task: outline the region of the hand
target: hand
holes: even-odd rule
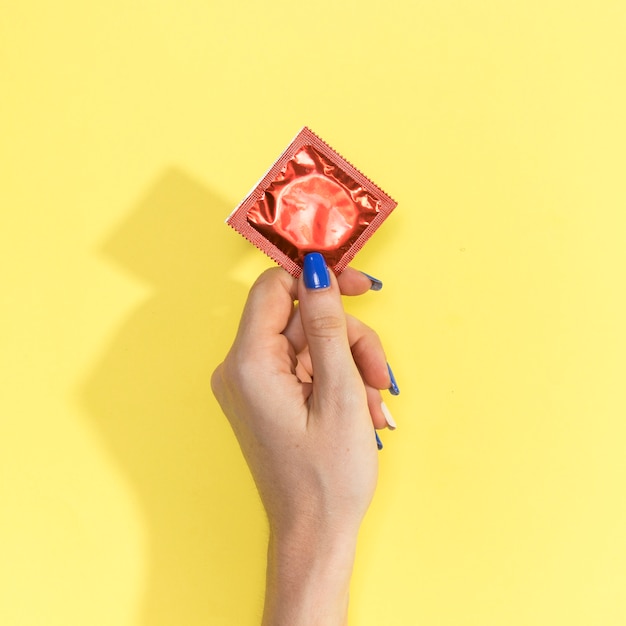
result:
[[[311,271],[311,262],[305,269],[308,284],[317,277],[328,277],[329,287],[307,288],[303,279],[297,280],[278,267],[264,272],[252,287],[233,347],[212,378],[213,390],[231,424],[256,483],[270,522],[267,593],[264,624],[342,624],[347,610],[347,594],[359,527],[374,494],[379,460],[372,426],[386,426],[379,390],[391,385],[384,352],[376,334],[355,318],[345,316],[340,295],[364,293],[372,283],[358,271],[346,269],[338,279],[327,271],[321,255],[308,255],[319,262]]]

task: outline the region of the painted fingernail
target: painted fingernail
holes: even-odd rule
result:
[[[317,252],[306,254],[304,258],[303,270],[305,286],[309,289],[324,289],[330,287],[330,275],[323,255]]]
[[[390,430],[394,430],[398,427],[388,408],[385,403],[386,402],[381,402],[381,409],[382,411],[388,426]]]
[[[375,291],[379,291],[381,290],[383,286],[383,282],[376,278],[364,272],[360,272],[370,280],[372,284],[371,285],[370,290]]]
[[[382,450],[383,448],[383,444],[377,432],[375,430],[375,436],[378,450]]]
[[[391,382],[391,386],[389,388],[389,392],[393,395],[399,395],[400,391],[391,367],[387,364],[389,374]]]

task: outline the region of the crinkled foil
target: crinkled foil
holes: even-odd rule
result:
[[[323,252],[328,265],[334,266],[380,211],[380,202],[340,168],[322,155],[312,145],[305,145],[287,163],[257,202],[248,209],[247,222],[300,265],[307,253],[313,251]]]

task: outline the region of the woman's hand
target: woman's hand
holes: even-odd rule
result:
[[[378,468],[377,449],[373,428],[387,426],[379,390],[391,387],[384,351],[376,334],[355,318],[345,316],[340,293],[361,294],[372,286],[369,279],[355,270],[346,270],[338,280],[327,268],[320,254],[307,255],[303,277],[298,281],[278,267],[264,272],[252,287],[233,346],[212,377],[213,390],[231,424],[256,483],[271,525],[264,624],[344,624],[347,607],[347,595],[358,530],[375,490]]]

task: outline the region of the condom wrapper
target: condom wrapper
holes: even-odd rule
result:
[[[328,265],[337,273],[343,271],[357,253],[396,206],[396,202],[309,129],[304,127],[260,181],[225,221],[295,277],[301,274],[304,255],[314,251],[322,253]]]

